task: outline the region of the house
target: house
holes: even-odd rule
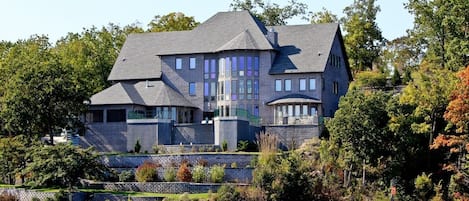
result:
[[[236,149],[238,140],[255,140],[255,134],[262,130],[277,134],[285,146],[300,145],[306,139],[320,135],[322,118],[332,116],[338,107],[339,98],[347,92],[348,86],[352,78],[345,51],[339,25],[334,23],[327,24],[280,26],[265,26],[247,11],[219,12],[191,31],[130,34],[125,42],[108,78],[114,85],[92,96],[89,110],[86,116],[88,130],[82,140],[84,146],[94,146],[101,151],[131,151],[138,139],[144,150],[151,151],[151,147],[156,144],[212,144],[219,145],[225,140],[230,150]]]

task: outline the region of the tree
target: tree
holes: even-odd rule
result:
[[[311,18],[311,24],[331,23],[338,23],[339,21],[338,17],[330,11],[323,7],[321,11],[315,12],[310,12]]]
[[[420,46],[426,49],[425,58],[429,62],[437,64],[442,67],[456,71],[468,64],[469,60],[469,13],[466,11],[469,10],[469,4],[464,0],[410,0],[405,6],[414,17],[414,28],[410,31],[411,35]]]
[[[341,19],[346,34],[344,40],[345,46],[351,69],[355,72],[362,71],[368,69],[372,69],[374,63],[380,54],[380,52],[384,39],[376,22],[376,15],[380,10],[379,6],[375,6],[375,0],[354,0],[354,3],[343,10],[347,17]]]
[[[71,190],[73,186],[77,185],[80,179],[81,178],[94,179],[101,178],[104,174],[107,168],[100,162],[99,157],[91,148],[86,149],[82,149],[66,143],[61,143],[54,146],[37,146],[34,151],[29,152],[32,160],[23,171],[30,175],[30,184],[35,187],[42,186],[66,186]]]
[[[26,167],[26,164],[28,160],[26,155],[30,151],[31,147],[34,147],[35,145],[28,141],[27,137],[23,135],[12,137],[6,137],[0,138],[0,163],[2,164],[0,167],[0,174],[3,182],[10,184],[15,184],[15,179],[18,174],[21,178],[23,184],[24,180],[24,174],[22,174],[22,170]]]
[[[420,67],[419,71],[413,73],[412,76],[413,81],[409,82],[407,86],[403,90],[400,100],[401,103],[405,103],[411,105],[415,108],[412,113],[413,118],[417,121],[412,122],[411,129],[416,133],[426,135],[429,141],[429,147],[432,143],[434,138],[439,132],[443,130],[447,123],[443,120],[443,115],[448,104],[451,91],[454,89],[456,79],[454,73],[447,70],[437,69],[433,66],[431,64],[423,63]]]
[[[348,161],[346,166],[350,166],[347,171],[353,171],[352,168],[360,164],[363,171],[362,183],[365,183],[365,174],[366,162],[376,167],[380,162],[381,158],[385,158],[392,153],[390,150],[392,137],[387,126],[389,119],[386,108],[390,95],[380,91],[369,91],[351,90],[339,101],[339,108],[336,112],[334,117],[326,123],[326,127],[330,133],[330,140],[334,143],[338,144],[340,148],[344,149],[344,160]],[[348,181],[345,180],[348,176],[344,174],[344,186],[348,186]]]
[[[357,73],[355,79],[351,84],[349,88],[352,89],[385,89],[387,80],[385,74],[379,72],[371,71],[362,71],[364,72]]]
[[[449,157],[447,158],[446,163],[443,169],[447,170],[453,173],[452,180],[452,192],[457,193],[460,199],[464,198],[469,199],[469,173],[469,149],[469,71],[469,66],[468,66],[459,72],[458,75],[459,80],[451,96],[451,100],[448,105],[444,114],[444,118],[449,122],[447,128],[449,132],[440,134],[435,140],[431,147],[433,149],[441,149],[445,151]]]
[[[14,135],[23,134],[33,137],[47,134],[51,135],[51,143],[53,139],[52,135],[59,129],[64,128],[75,128],[80,126],[79,116],[86,110],[84,103],[82,102],[88,98],[81,87],[77,86],[73,77],[73,72],[68,68],[61,65],[57,57],[50,50],[50,45],[46,38],[38,37],[26,42],[24,46],[20,44],[17,46],[23,46],[11,51],[12,56],[8,58],[8,68],[10,72],[5,73],[10,77],[3,83],[3,96],[0,97],[1,108],[0,115],[3,121],[5,128],[9,133]]]
[[[152,32],[178,31],[191,30],[201,23],[195,21],[194,17],[189,17],[180,12],[173,12],[166,15],[161,16],[159,15],[155,16],[153,20],[148,24],[149,28],[147,31]]]
[[[288,19],[306,14],[307,6],[305,3],[298,2],[297,0],[290,0],[286,6],[282,7],[275,3],[266,3],[262,0],[233,0],[230,6],[234,11],[241,10],[247,10],[266,25],[269,26],[282,25],[286,25]]]

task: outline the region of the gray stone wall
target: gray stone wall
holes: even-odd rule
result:
[[[104,190],[119,191],[123,191],[146,192],[163,193],[178,194],[187,192],[194,193],[206,193],[209,191],[215,192],[224,184],[212,183],[200,183],[178,182],[105,182],[101,183],[97,183],[93,184],[102,186]],[[246,184],[232,184],[235,185],[242,186],[246,186]]]
[[[315,137],[319,137],[319,127],[314,125],[280,125],[276,126],[266,126],[265,129],[267,133],[271,133],[277,135],[278,135],[279,139],[281,143],[281,147],[284,149],[298,148],[305,140],[310,139]]]
[[[135,168],[142,164],[145,161],[150,161],[155,162],[160,164],[164,167],[169,167],[173,162],[178,164],[183,160],[187,160],[192,164],[196,164],[202,159],[207,161],[209,166],[220,164],[225,164],[228,168],[232,163],[236,163],[240,168],[249,165],[253,157],[257,157],[257,155],[249,154],[181,154],[177,155],[128,155],[124,156],[118,155],[105,155],[100,158],[104,164],[111,168]]]
[[[127,152],[127,122],[110,122],[108,123],[95,123],[87,125],[87,130],[84,136],[80,136],[80,146],[86,147],[94,146],[98,152]]]
[[[38,198],[39,200],[44,201],[48,199],[49,198],[54,198],[55,193],[53,192],[42,192],[34,190],[21,189],[11,188],[0,188],[0,194],[4,194],[3,193],[15,196],[18,200],[19,201],[30,201],[34,198]],[[72,194],[72,200],[75,201],[85,201],[86,199],[86,193],[77,192]]]
[[[174,126],[174,131],[172,140],[172,144],[181,144],[179,143],[188,144],[192,143],[195,144],[214,144],[214,137],[213,124],[177,124],[175,125]]]

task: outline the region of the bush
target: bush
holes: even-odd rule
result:
[[[227,185],[223,185],[218,189],[217,194],[217,201],[232,201],[243,200],[240,194],[233,186]]]
[[[222,145],[222,151],[225,152],[228,150],[228,144],[226,140],[223,140]]]
[[[4,192],[1,194],[0,195],[0,200],[3,201],[15,201],[19,199],[14,195]]]
[[[157,169],[160,166],[157,164],[152,162],[146,161],[144,163],[137,168],[135,175],[137,181],[140,182],[150,182],[157,181],[158,178]]]
[[[172,167],[170,167],[166,169],[164,175],[164,180],[167,182],[172,182],[176,181],[176,172],[174,168]]]
[[[231,163],[230,167],[233,168],[238,168],[238,166],[236,162],[232,162],[234,163]]]
[[[141,147],[140,142],[141,141],[137,140],[134,146],[134,152],[136,153],[140,153]]]
[[[177,177],[179,181],[184,182],[191,182],[192,180],[192,175],[187,163],[182,163],[177,173]]]
[[[223,166],[217,165],[215,165],[211,167],[210,174],[210,181],[214,183],[219,183],[223,182],[223,179],[225,175],[225,171]]]
[[[157,154],[161,154],[165,153],[165,150],[163,146],[155,145],[152,147],[154,153]]]
[[[201,183],[205,181],[206,178],[205,171],[204,167],[200,165],[198,165],[194,167],[193,172],[193,181],[197,183]]]
[[[250,143],[246,140],[242,140],[238,142],[237,152],[238,151],[247,151],[249,144]]]
[[[129,170],[127,171],[123,171],[118,175],[119,179],[119,182],[131,182],[135,180],[135,177],[133,173],[131,173],[133,172]]]
[[[208,165],[208,161],[205,159],[200,159],[197,161],[197,165],[204,166],[202,167],[207,167]]]

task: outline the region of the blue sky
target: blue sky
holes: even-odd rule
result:
[[[48,36],[52,43],[69,32],[81,32],[83,28],[94,26],[100,27],[111,22],[123,26],[133,23],[139,22],[145,27],[155,15],[163,15],[173,12],[182,12],[189,16],[194,16],[196,20],[202,22],[219,11],[229,11],[232,0],[72,0],[0,0],[0,40],[13,41],[27,38],[34,34],[43,34]],[[407,29],[412,27],[413,18],[404,8],[403,3],[408,0],[378,0],[381,10],[377,17],[378,25],[381,29],[385,38],[390,39],[405,35]],[[309,11],[319,11],[323,7],[342,17],[343,8],[353,3],[353,0],[299,0],[307,3]],[[297,18],[289,21],[289,24],[302,24],[309,22]],[[274,2],[284,6],[288,0],[266,0],[266,2]]]

